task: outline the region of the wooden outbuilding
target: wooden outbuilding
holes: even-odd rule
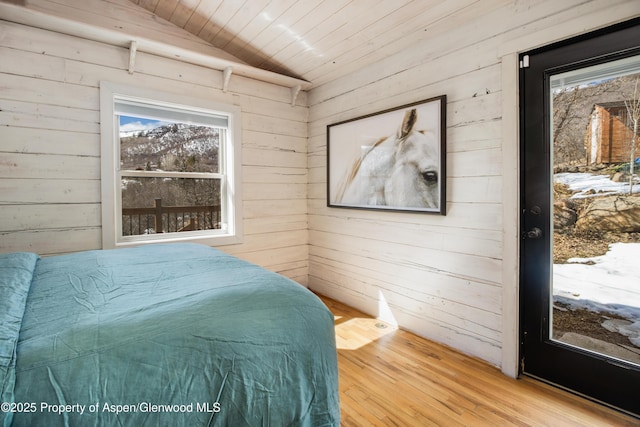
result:
[[[629,161],[629,151],[633,132],[628,120],[627,108],[624,101],[614,101],[616,102],[599,103],[594,105],[587,127],[585,135],[585,143],[587,159],[587,164],[600,164],[623,163]]]

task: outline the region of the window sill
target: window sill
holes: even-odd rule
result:
[[[242,243],[242,236],[230,234],[203,235],[175,236],[168,237],[158,234],[157,234],[152,237],[146,236],[143,238],[131,238],[115,242],[114,248],[120,248],[138,246],[149,244],[185,243],[198,243],[214,247]]]

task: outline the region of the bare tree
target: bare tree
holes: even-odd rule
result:
[[[553,93],[553,135],[554,161],[555,165],[571,163],[582,162],[586,159],[586,151],[584,143],[584,133],[595,102],[605,102],[617,100],[620,96],[621,79],[611,79],[590,85],[565,87]]]
[[[554,161],[557,163],[568,163],[573,162],[584,157],[582,141],[578,138],[572,138],[573,134],[570,130],[574,122],[578,121],[582,115],[576,107],[581,96],[581,91],[574,87],[569,87],[560,90],[553,95],[553,123]]]
[[[629,188],[629,194],[633,193],[634,170],[635,162],[638,127],[640,119],[640,95],[638,85],[640,77],[636,77],[632,95],[630,99],[625,99],[625,104],[629,120],[632,126],[632,131],[630,153]]]

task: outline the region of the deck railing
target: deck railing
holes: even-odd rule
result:
[[[154,202],[154,207],[142,208],[122,208],[122,232],[124,236],[201,230],[219,229],[221,222],[220,205],[198,206],[163,206],[161,198],[156,198]]]

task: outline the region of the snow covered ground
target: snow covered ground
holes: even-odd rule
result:
[[[554,300],[568,305],[574,308],[583,308],[593,311],[615,313],[628,320],[629,324],[607,325],[629,338],[634,345],[640,347],[640,243],[616,243],[609,246],[609,250],[605,255],[585,259],[577,258],[571,259],[565,264],[554,265],[554,279],[553,288]],[[595,175],[587,173],[563,173],[554,175],[554,181],[567,184],[570,189],[577,192],[572,197],[578,198],[583,197],[601,196],[607,194],[628,194],[629,184],[614,182],[604,175]],[[640,183],[634,186],[634,193],[640,193]],[[588,190],[594,190],[597,194],[588,194],[593,192]]]
[[[591,258],[575,258],[568,260],[567,264],[554,264],[554,273],[553,288],[554,300],[568,305],[573,308],[582,308],[597,312],[607,312],[617,314],[631,322],[629,325],[620,325],[616,327],[619,333],[629,337],[633,344],[640,347],[640,243],[617,243],[610,245],[610,250],[604,255]]]
[[[554,181],[568,185],[570,190],[578,192],[571,197],[574,198],[579,198],[608,195],[613,194],[629,194],[629,182],[615,182],[610,180],[608,175],[596,175],[588,173],[560,173],[554,175]],[[633,188],[633,194],[640,194],[640,181],[637,176]],[[592,194],[589,190],[593,190],[597,193]]]

